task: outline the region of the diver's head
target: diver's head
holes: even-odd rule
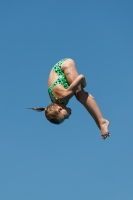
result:
[[[60,124],[66,120],[64,119],[69,119],[69,117],[71,114],[71,109],[67,107],[64,105],[58,105],[57,109],[58,115],[57,114],[57,119],[59,123]]]
[[[52,123],[56,124],[60,124],[64,122],[66,118],[67,120],[71,114],[71,109],[62,104],[57,104],[53,103],[49,105],[45,110],[45,115],[48,120]]]
[[[50,121],[52,123],[56,124],[60,124],[64,122],[66,118],[67,120],[71,114],[71,109],[62,104],[59,104],[53,103],[48,106],[46,107],[48,108],[32,108],[33,110],[40,111],[45,111],[45,115],[49,122]]]

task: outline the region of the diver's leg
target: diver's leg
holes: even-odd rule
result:
[[[92,116],[101,132],[102,138],[104,139],[108,136],[109,136],[108,130],[109,122],[108,120],[107,120],[103,117],[101,112],[96,102],[93,97],[86,92],[82,89],[83,90],[78,91],[76,95],[77,100],[83,105],[90,114]]]
[[[75,95],[77,99],[87,110],[91,115],[95,121],[98,127],[101,131],[102,138],[105,139],[108,134],[108,128],[109,124],[108,120],[104,119],[100,110],[96,102],[92,96],[83,90],[81,86],[79,86],[79,87],[75,93]],[[72,59],[67,59],[67,60],[63,62],[61,67],[64,72],[69,83],[70,85],[73,82],[78,75],[78,74],[75,63]]]

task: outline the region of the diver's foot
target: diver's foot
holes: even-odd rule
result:
[[[100,127],[102,139],[106,139],[109,135],[110,137],[110,132],[109,134],[108,129],[109,124],[110,124],[108,120],[104,119],[100,124]]]

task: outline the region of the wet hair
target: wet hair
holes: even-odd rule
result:
[[[49,105],[45,108],[40,107],[34,108],[27,108],[30,109],[40,112],[43,111],[45,112],[45,117],[46,115],[47,120],[54,124],[60,124],[60,121],[58,119],[58,114],[59,114],[57,110],[58,105],[55,103],[53,103]]]

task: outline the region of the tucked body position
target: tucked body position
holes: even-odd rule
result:
[[[52,103],[45,108],[31,108],[31,109],[39,111],[45,111],[45,115],[48,120],[52,123],[56,124],[60,124],[64,122],[65,120],[69,118],[72,112],[70,108],[66,106],[70,100],[74,95],[78,101],[83,105],[93,118],[101,132],[102,139],[106,139],[110,135],[108,131],[109,121],[104,118],[93,96],[84,90],[87,84],[86,81],[85,76],[82,74],[79,75],[77,71],[75,63],[72,59],[68,58],[65,58],[56,63],[50,72],[48,80],[48,93]]]

